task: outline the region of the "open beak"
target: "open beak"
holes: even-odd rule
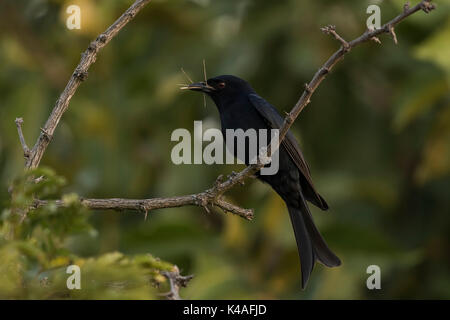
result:
[[[179,89],[183,90],[187,90],[198,91],[206,93],[209,93],[216,90],[211,86],[209,85],[205,82],[195,82],[197,83],[193,83],[187,86],[182,87]]]

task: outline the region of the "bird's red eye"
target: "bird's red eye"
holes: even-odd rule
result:
[[[222,89],[225,87],[225,83],[224,82],[220,82],[219,84],[218,82],[218,86],[221,90]]]

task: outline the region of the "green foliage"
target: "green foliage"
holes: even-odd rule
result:
[[[56,175],[51,169],[45,168],[25,172],[13,182],[10,188],[11,201],[1,213],[0,228],[0,299],[60,299],[64,298],[83,299],[150,299],[156,297],[157,292],[155,288],[167,281],[160,272],[173,270],[173,265],[146,254],[127,256],[117,251],[92,257],[81,257],[74,253],[69,244],[72,237],[78,235],[95,236],[96,231],[88,222],[89,214],[81,205],[78,197],[75,193],[60,194],[66,179]],[[65,273],[67,266],[75,264],[81,268],[81,290],[68,290],[66,282],[70,274]],[[47,200],[61,198],[64,206],[58,206],[54,200],[36,209],[35,199]]]

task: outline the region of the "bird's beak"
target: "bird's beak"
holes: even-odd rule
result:
[[[200,91],[205,93],[209,93],[216,90],[215,89],[215,88],[209,85],[205,82],[195,82],[197,83],[193,83],[187,86],[182,87],[179,89],[184,90]]]

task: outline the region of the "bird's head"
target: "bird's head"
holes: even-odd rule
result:
[[[202,92],[210,96],[214,101],[218,107],[227,101],[233,100],[243,95],[247,95],[254,92],[253,88],[244,80],[238,77],[230,75],[223,75],[211,78],[206,81],[193,83],[180,89],[185,90],[197,91]]]

